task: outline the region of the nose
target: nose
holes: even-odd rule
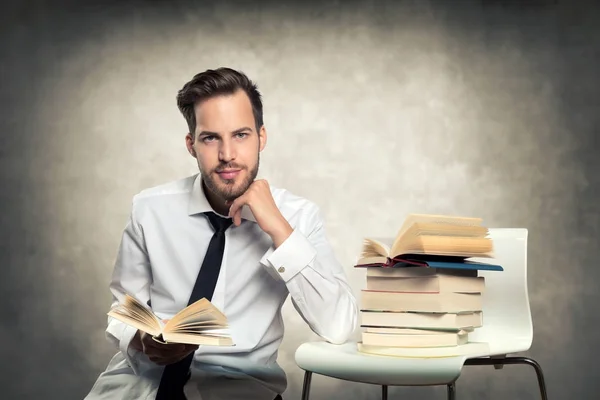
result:
[[[231,140],[227,139],[225,139],[221,141],[221,145],[219,151],[219,160],[222,162],[227,163],[232,161],[235,160],[236,154],[235,147]]]

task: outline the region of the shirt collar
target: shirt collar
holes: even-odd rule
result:
[[[215,212],[216,214],[227,218],[227,216],[221,215],[212,209],[206,197],[202,183],[202,177],[200,173],[198,173],[194,180],[188,203],[188,214],[190,216],[210,211]],[[241,217],[252,222],[256,222],[256,220],[250,209],[245,204],[242,208]]]

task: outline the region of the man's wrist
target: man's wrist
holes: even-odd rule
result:
[[[273,242],[275,248],[277,248],[287,240],[294,230],[283,216],[280,223],[277,227],[273,232],[268,232]]]
[[[131,341],[129,345],[129,347],[141,352],[143,351],[143,348],[141,340],[141,334],[139,330],[137,330]]]

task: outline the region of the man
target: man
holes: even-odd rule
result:
[[[110,287],[114,306],[128,293],[150,306],[156,315],[166,320],[193,301],[194,296],[206,297],[227,316],[235,347],[159,344],[148,335],[109,317],[107,336],[119,350],[97,381],[86,399],[253,399],[270,400],[279,398],[287,383],[285,374],[275,361],[284,331],[280,309],[289,294],[296,309],[314,332],[332,343],[344,343],[356,327],[358,309],[351,289],[326,237],[322,218],[315,204],[285,190],[272,187],[264,180],[256,180],[259,167],[259,153],[266,147],[267,135],[263,120],[261,96],[256,87],[243,73],[227,68],[220,68],[199,73],[178,92],[177,103],[190,128],[186,138],[187,151],[197,160],[199,174],[143,191],[134,197],[129,221],[124,231]]]

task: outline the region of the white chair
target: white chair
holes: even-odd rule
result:
[[[531,358],[507,355],[527,351],[532,344],[533,332],[527,285],[527,229],[513,229],[499,228],[490,230],[490,235],[494,241],[495,261],[504,267],[504,271],[480,271],[478,275],[486,277],[486,290],[483,296],[483,326],[477,329],[469,335],[469,341],[488,343],[489,351],[484,354],[472,354],[468,356],[437,358],[405,358],[371,355],[358,352],[356,343],[351,342],[341,345],[335,345],[325,342],[313,342],[301,344],[295,354],[296,364],[305,371],[302,399],[309,400],[311,378],[313,373],[344,380],[381,385],[383,400],[387,399],[387,386],[422,386],[447,385],[448,399],[456,399],[455,383],[461,373],[463,365],[493,365],[497,370],[508,364],[526,364],[534,366],[542,399],[547,400],[546,388],[542,370],[539,364]]]

